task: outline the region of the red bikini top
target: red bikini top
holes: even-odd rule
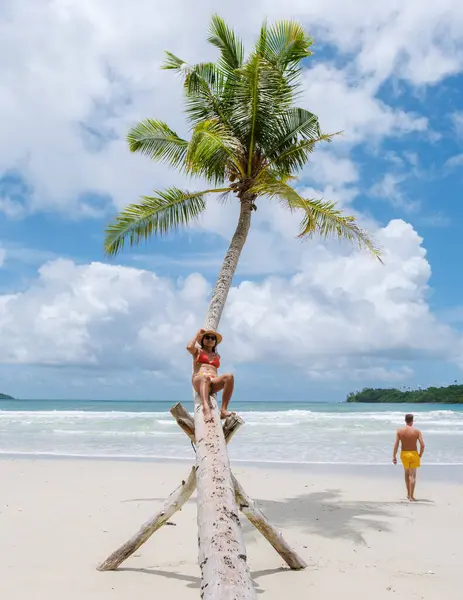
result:
[[[213,366],[217,368],[217,370],[220,366],[220,359],[219,355],[215,355],[213,359],[209,360],[208,354],[202,350],[200,350],[197,358],[196,362],[202,364],[208,364]]]

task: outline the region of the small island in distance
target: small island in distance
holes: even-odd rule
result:
[[[11,396],[1,393],[0,394],[0,399],[13,400],[15,399]]]
[[[394,388],[364,388],[362,391],[349,393],[345,402],[356,403],[430,403],[453,404],[463,404],[463,385],[454,384],[444,387],[430,387],[425,389],[405,390],[401,390]]]

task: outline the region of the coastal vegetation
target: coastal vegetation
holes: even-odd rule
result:
[[[8,400],[12,400],[15,399],[11,396],[1,393],[0,394],[0,401],[1,399],[6,400],[4,399]]]
[[[456,404],[463,404],[463,385],[452,384],[452,385],[440,387],[431,387],[423,389],[408,390],[401,390],[394,388],[365,388],[359,392],[352,392],[348,394],[346,402],[353,403],[429,403]]]

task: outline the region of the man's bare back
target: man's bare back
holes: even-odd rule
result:
[[[406,414],[405,419],[406,425],[398,429],[396,433],[396,439],[393,452],[393,463],[397,465],[397,454],[400,444],[401,448],[401,460],[404,468],[407,493],[408,500],[415,500],[414,494],[416,482],[416,471],[420,466],[421,462],[421,458],[424,452],[425,447],[421,431],[413,427],[414,417],[410,414]],[[417,446],[418,442],[420,446],[420,450],[418,454]]]
[[[417,443],[421,434],[420,430],[417,429],[412,426],[407,425],[398,429],[397,434],[400,440],[401,444],[401,451],[417,451]]]

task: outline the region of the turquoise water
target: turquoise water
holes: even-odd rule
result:
[[[395,429],[402,424],[404,412],[415,412],[416,424],[423,432],[426,443],[425,463],[441,465],[463,465],[463,405],[381,405],[285,402],[234,402],[233,409],[239,412],[246,422],[230,446],[230,456],[233,461],[254,462],[316,464],[390,464]],[[33,400],[21,401],[0,401],[0,454],[102,457],[161,458],[191,460],[193,451],[185,435],[178,427],[168,411],[174,402]],[[192,402],[183,404],[192,411]]]

